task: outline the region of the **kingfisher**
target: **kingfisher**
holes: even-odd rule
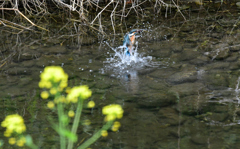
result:
[[[135,35],[142,32],[143,31],[145,30],[142,29],[134,29],[132,30],[124,36],[123,46],[126,48],[125,51],[126,55],[131,56],[132,54],[132,49],[135,42],[135,37],[136,39]]]

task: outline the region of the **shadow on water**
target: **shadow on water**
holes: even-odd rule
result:
[[[238,14],[230,16],[220,13],[216,24],[216,17],[206,16],[207,19],[199,19],[199,13],[192,12],[190,21],[186,22],[171,21],[167,22],[162,21],[152,22],[154,26],[139,39],[132,57],[126,57],[121,46],[113,48],[106,43],[98,43],[94,42],[82,45],[81,48],[67,44],[62,46],[58,44],[42,45],[38,44],[25,48],[18,57],[13,57],[12,62],[2,67],[0,77],[0,88],[1,100],[0,110],[1,114],[0,121],[8,114],[18,113],[23,116],[29,132],[40,148],[59,148],[57,143],[59,139],[46,119],[46,115],[56,115],[52,111],[46,108],[46,101],[40,99],[38,86],[39,76],[45,66],[52,65],[62,66],[69,75],[69,86],[88,85],[93,92],[91,99],[95,101],[97,106],[90,110],[85,109],[81,120],[90,119],[93,124],[87,128],[82,126],[78,131],[79,138],[88,138],[102,124],[103,118],[101,114],[101,107],[111,103],[117,103],[122,105],[124,109],[124,115],[120,122],[122,126],[118,132],[109,132],[108,138],[102,138],[92,145],[92,148],[107,148],[122,149],[143,148],[178,149],[195,148],[201,149],[210,148],[214,149],[223,148],[238,148],[240,136],[239,125],[240,118],[239,99],[239,57],[239,44],[240,32],[238,28],[232,29]],[[11,148],[6,142],[3,148]],[[0,133],[0,139],[5,138]],[[1,132],[5,131],[0,127]]]

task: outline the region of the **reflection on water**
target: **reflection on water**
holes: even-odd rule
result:
[[[139,78],[136,70],[131,70],[127,71],[124,75],[123,73],[121,80],[123,86],[125,86],[125,87],[128,93],[129,92],[133,94],[137,93],[139,86]]]

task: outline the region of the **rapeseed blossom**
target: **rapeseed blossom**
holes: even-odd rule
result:
[[[66,100],[65,96],[59,96],[61,97],[54,98],[54,103],[60,103],[58,102],[65,103],[66,101]]]
[[[55,105],[53,101],[49,101],[47,104],[47,107],[51,109],[52,109],[56,106]]]
[[[80,99],[84,100],[90,97],[92,93],[91,90],[89,90],[87,86],[83,85],[85,86],[77,86],[72,88],[69,92],[66,99],[67,99],[67,103],[68,102],[76,103],[78,100],[79,97]]]
[[[41,74],[40,76],[41,80],[39,83],[39,87],[41,88],[45,88],[49,89],[52,88],[55,83],[59,83],[59,90],[63,90],[62,89],[67,87],[68,76],[60,66],[47,66]]]
[[[89,108],[93,108],[95,106],[95,102],[93,101],[89,101],[87,107]]]
[[[121,126],[120,122],[116,121],[115,121],[112,127],[112,131],[118,131],[120,126]]]
[[[47,91],[43,91],[40,95],[41,95],[42,99],[47,99],[49,97],[49,93]]]
[[[103,107],[102,112],[105,116],[106,114],[105,121],[112,121],[116,119],[117,117],[118,119],[122,118],[124,110],[123,112],[123,110],[121,106],[117,104],[114,104],[110,105]]]
[[[14,144],[16,143],[16,138],[12,137],[10,138],[9,139],[9,144],[13,145]]]
[[[6,127],[6,131],[4,132],[4,136],[9,137],[10,137],[12,133],[22,134],[22,133],[26,131],[26,127],[24,123],[24,119],[19,115],[18,114],[14,114],[12,115],[8,115],[5,119],[1,124],[2,127]]]
[[[107,137],[108,136],[108,132],[105,130],[103,130],[102,129],[101,134],[103,137]]]
[[[68,113],[69,118],[70,117],[74,117],[75,116],[75,112],[72,110],[71,109]]]
[[[17,139],[17,144],[16,142],[17,146],[21,147],[24,146],[25,142],[26,144],[26,138],[25,137],[21,137],[18,141]]]

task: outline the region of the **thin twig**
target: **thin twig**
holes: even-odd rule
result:
[[[114,36],[115,34],[115,29],[113,21],[113,15],[118,5],[119,1],[117,1],[117,3],[110,16],[113,30],[114,32]]]
[[[46,29],[39,26],[34,23],[23,14],[17,9],[13,8],[0,8],[0,10],[11,10],[16,11],[30,23],[34,26],[35,26],[41,29],[49,32],[50,31]]]
[[[99,16],[108,6],[114,2],[115,1],[111,0],[111,2],[110,2],[101,10],[90,24],[93,24],[95,21]]]

